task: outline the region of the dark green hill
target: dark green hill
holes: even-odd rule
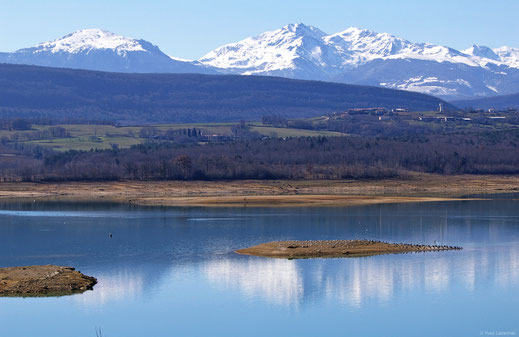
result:
[[[452,103],[461,108],[487,109],[493,108],[497,109],[512,108],[519,108],[519,93],[516,94],[504,95],[485,98],[466,100],[453,101]]]
[[[290,118],[317,116],[356,107],[367,107],[406,108],[414,110],[435,110],[440,102],[449,105],[438,98],[422,94],[383,88],[313,81],[294,80],[274,77],[185,74],[126,74],[18,65],[0,64],[0,118],[20,117],[70,119],[114,120],[126,123],[206,122],[257,120],[263,115],[275,114]]]

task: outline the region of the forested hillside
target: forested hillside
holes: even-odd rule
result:
[[[289,118],[320,116],[349,108],[366,107],[405,108],[415,110],[435,110],[442,101],[446,107],[453,107],[437,98],[418,93],[373,87],[259,76],[210,75],[190,74],[131,74],[0,64],[0,118],[36,118],[110,120],[123,123],[208,122],[258,120],[264,115],[273,114]]]
[[[461,108],[486,109],[494,108],[495,109],[519,108],[519,93],[516,94],[506,95],[484,98],[468,100],[463,100],[455,101],[452,103]]]

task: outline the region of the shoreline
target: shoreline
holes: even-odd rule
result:
[[[352,206],[391,203],[448,201],[483,199],[485,195],[515,193],[519,193],[519,176],[476,176],[472,175],[454,176],[444,176],[425,174],[416,174],[407,179],[357,180],[303,180],[299,181],[277,180],[256,181],[252,180],[236,181],[138,181],[92,182],[36,183],[17,182],[0,183],[0,202],[31,202],[35,201],[80,202],[111,202],[150,206],[209,207],[229,207],[244,206],[249,207],[274,206],[283,207]],[[476,194],[479,198],[462,197]]]

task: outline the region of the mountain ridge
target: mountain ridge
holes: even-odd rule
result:
[[[174,59],[163,53],[159,47],[145,40],[129,38],[99,29],[82,29],[48,42],[43,42],[33,47],[20,49],[11,53],[0,53],[0,63],[25,64],[43,66],[117,72],[152,73],[217,73],[196,62]]]
[[[519,93],[514,94],[489,97],[467,100],[462,100],[452,101],[451,103],[456,105],[458,107],[464,109],[468,108],[475,109],[494,109],[519,108]]]
[[[0,53],[0,63],[30,64],[44,66],[131,73],[190,73],[256,75],[276,76],[298,79],[329,81],[352,84],[368,85],[420,92],[434,95],[449,100],[494,96],[519,92],[519,49],[505,46],[497,48],[475,45],[462,51],[453,48],[426,43],[414,43],[387,33],[378,33],[371,30],[354,27],[332,34],[328,34],[316,27],[299,23],[286,26],[216,48],[197,60],[185,60],[166,55],[156,45],[141,39],[133,39],[98,29],[79,30],[58,39],[8,53]]]
[[[308,73],[312,79],[346,83],[383,86],[432,94],[447,98],[481,96],[488,96],[519,91],[519,49],[508,47],[501,47],[494,50],[481,46],[463,51],[459,51],[453,48],[425,43],[414,43],[387,33],[378,33],[370,30],[351,27],[341,32],[329,35],[321,31],[320,39],[314,35],[294,34],[294,31],[306,32],[310,28],[317,28],[298,23],[295,30],[291,25],[215,49],[198,60],[203,64],[214,67],[225,73],[274,75],[295,78],[308,78]],[[405,76],[388,81],[389,73],[381,71],[381,62],[390,65],[388,72],[396,64]],[[425,74],[416,64],[422,67],[440,69],[441,76]],[[448,71],[453,68],[459,68],[454,78]],[[376,72],[367,65],[373,64],[378,67]],[[311,39],[312,43],[305,43],[305,38]],[[404,60],[409,63],[396,62],[394,60]],[[358,74],[362,68],[364,76]],[[503,72],[510,76],[503,77]],[[482,54],[484,49],[488,55]]]

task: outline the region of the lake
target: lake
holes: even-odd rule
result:
[[[103,336],[382,336],[453,336],[518,335],[519,329],[519,200],[500,200],[391,204],[356,207],[304,208],[181,208],[143,207],[113,204],[21,203],[0,204],[0,266],[53,264],[73,266],[85,274],[96,277],[99,282],[91,292],[66,297],[30,298],[0,298],[0,336],[18,337],[37,336],[96,336],[94,328],[101,328]],[[289,260],[237,255],[234,250],[273,240],[356,239],[412,243],[458,245],[465,247],[460,251],[397,254],[358,258]]]

